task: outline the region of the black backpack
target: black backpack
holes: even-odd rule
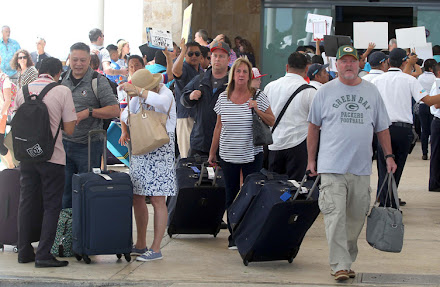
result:
[[[56,83],[50,83],[41,91],[39,95],[30,95],[28,85],[23,86],[24,103],[18,109],[11,122],[14,154],[16,159],[23,162],[35,163],[48,161],[52,156],[55,143],[60,131],[61,123],[54,138],[51,129],[49,113],[46,104],[42,101],[44,97],[51,89],[60,84]],[[34,96],[35,100],[32,99]]]

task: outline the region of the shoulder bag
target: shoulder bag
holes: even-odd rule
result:
[[[263,121],[258,115],[255,111],[253,107],[252,109],[253,133],[253,142],[254,146],[256,146],[269,145],[273,143],[272,135],[269,126],[263,122]],[[257,99],[261,92],[261,90],[260,90],[254,94],[253,99],[253,101]]]
[[[370,213],[367,218],[366,240],[373,247],[381,251],[398,253],[402,250],[404,234],[404,228],[402,212],[401,212],[398,199],[397,188],[393,173],[387,174],[381,187],[377,195],[376,202],[373,206]],[[388,191],[387,198],[393,194],[396,205],[397,208],[387,207],[379,207],[377,201],[387,179],[388,181]]]
[[[144,155],[170,142],[170,140],[166,130],[166,122],[172,106],[172,101],[167,113],[167,114],[162,113],[151,110],[145,110],[139,98],[140,112],[134,114],[130,113],[129,103],[131,98],[127,95],[128,125],[130,127],[131,153],[134,155]]]

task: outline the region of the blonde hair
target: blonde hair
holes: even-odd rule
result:
[[[117,45],[118,47],[118,55],[121,60],[123,58],[121,58],[122,56],[122,50],[127,43],[128,45],[128,42],[124,40],[120,40],[122,41],[119,41]]]
[[[234,75],[237,69],[241,64],[245,64],[247,66],[249,73],[249,78],[247,83],[247,87],[248,89],[252,94],[255,93],[256,89],[251,86],[252,82],[252,76],[253,74],[252,69],[252,65],[249,60],[245,57],[239,57],[233,64],[229,73],[228,81],[228,85],[226,89],[227,95],[227,99],[229,100],[231,95],[235,88],[235,84]]]

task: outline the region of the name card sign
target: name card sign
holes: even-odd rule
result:
[[[147,42],[150,47],[163,50],[167,47],[168,51],[173,51],[173,43],[172,36],[170,32],[171,31],[162,30],[149,27],[147,27],[146,30],[147,38]]]
[[[305,31],[309,33],[313,33],[313,37],[316,41],[316,39],[321,39],[322,41],[324,35],[330,35],[331,33],[332,17],[328,16],[321,15],[309,13],[307,17],[307,19]]]
[[[404,49],[406,48],[410,48],[412,49],[416,47],[421,47],[426,46],[427,42],[426,41],[426,30],[424,26],[419,26],[421,27],[404,28],[398,29],[395,30],[396,34],[397,46]]]
[[[417,55],[419,59],[428,60],[426,59],[431,59],[433,58],[432,43],[428,42],[425,46],[419,47],[415,47],[415,52]]]
[[[375,49],[388,49],[388,22],[353,22],[353,33],[354,47],[357,49],[367,49],[370,42],[376,43]]]

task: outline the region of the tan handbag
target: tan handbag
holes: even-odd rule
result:
[[[172,106],[172,101],[167,114],[162,113],[151,110],[144,109],[143,104],[140,102],[141,109],[139,113],[134,114],[129,111],[129,104],[127,105],[128,113],[128,126],[130,127],[131,153],[134,155],[144,155],[170,142],[170,140],[166,130],[166,122]]]

